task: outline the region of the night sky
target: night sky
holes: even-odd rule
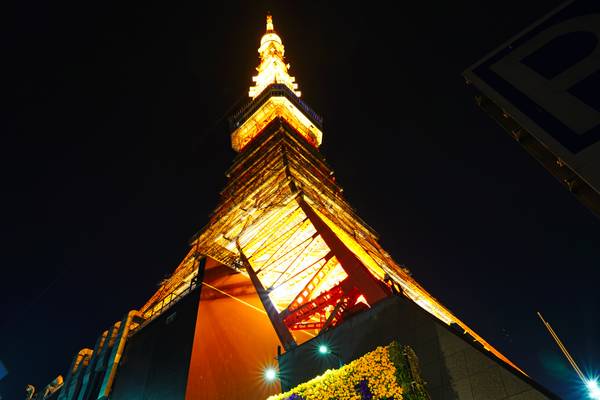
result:
[[[380,235],[383,247],[448,308],[542,384],[566,399],[579,399],[577,378],[534,313],[541,310],[584,371],[600,373],[600,222],[478,107],[461,77],[462,71],[562,2],[557,0],[436,2],[402,2],[399,9],[375,2],[323,4],[316,2],[226,2],[208,7],[202,2],[44,2],[22,1],[4,13],[2,42],[6,104],[3,108],[0,165],[2,173],[2,240],[0,290],[0,359],[10,372],[0,383],[2,400],[23,399],[26,382],[43,387],[59,373],[65,375],[73,356],[83,347],[92,347],[99,334],[130,310],[141,306],[184,256],[189,238],[207,222],[235,153],[230,147],[226,116],[246,101],[267,11],[271,11],[305,101],[325,118],[323,150],[350,202]]]

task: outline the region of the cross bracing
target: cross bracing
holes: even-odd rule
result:
[[[284,347],[294,346],[295,342],[289,331],[308,328],[316,333],[334,326],[357,309],[371,305],[398,291],[446,324],[454,324],[502,360],[515,366],[455,316],[417,282],[405,268],[397,264],[379,244],[376,232],[361,220],[345,199],[331,169],[318,149],[321,142],[322,120],[298,98],[295,89],[274,80],[269,84],[261,84],[250,96],[254,99],[232,118],[232,147],[239,153],[226,174],[228,181],[220,194],[221,198],[208,223],[191,241],[192,249],[171,277],[141,310],[150,310],[171,292],[176,291],[193,271],[200,258],[209,257],[250,278]],[[276,52],[260,55],[276,58],[283,55]],[[265,70],[268,77],[278,75]]]

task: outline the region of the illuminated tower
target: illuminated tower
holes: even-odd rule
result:
[[[395,284],[410,299],[446,324],[456,323],[500,358],[507,360],[460,321],[428,293],[379,246],[377,235],[355,212],[344,198],[332,171],[319,151],[322,140],[322,120],[300,97],[294,77],[289,76],[289,64],[285,63],[283,42],[274,29],[272,19],[268,15],[266,32],[259,43],[260,64],[249,91],[251,101],[231,117],[231,140],[233,149],[238,153],[233,165],[226,174],[229,180],[221,194],[221,200],[207,224],[192,240],[190,253],[161,291],[147,303],[142,312],[146,312],[167,293],[193,274],[199,257],[208,257],[250,278],[284,347],[289,348],[298,344],[291,332],[308,329],[317,335],[321,330],[337,326],[349,313],[366,308],[394,294],[392,288]]]
[[[517,379],[528,379],[517,367],[456,317],[418,284],[406,269],[396,263],[379,245],[377,234],[360,218],[346,201],[332,171],[319,151],[323,136],[322,119],[301,99],[297,84],[284,57],[284,46],[269,15],[259,48],[260,62],[249,91],[250,101],[230,118],[232,148],[239,154],[226,174],[228,181],[206,226],[192,238],[189,251],[172,275],[140,309],[132,311],[99,338],[95,350],[83,349],[75,360],[67,378],[61,399],[119,399],[146,398],[139,393],[150,393],[157,398],[213,399],[260,399],[280,388],[265,388],[255,384],[261,367],[273,361],[279,345],[284,348],[278,362],[288,364],[291,371],[304,363],[302,350],[313,341],[344,330],[351,322],[356,329],[347,342],[360,338],[361,332],[354,317],[367,316],[376,320],[380,309],[393,310],[401,322],[393,326],[380,325],[394,337],[399,329],[408,331],[410,323],[397,307],[409,307],[413,314],[426,321],[431,332],[461,337],[464,346],[473,346],[493,363],[498,363]],[[354,353],[342,353],[345,358],[354,356],[376,342],[373,336],[367,344],[352,344]],[[286,386],[303,378],[291,372]],[[315,362],[304,369],[319,372]]]

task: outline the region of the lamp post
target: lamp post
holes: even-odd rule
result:
[[[540,312],[537,313],[537,314],[558,346],[565,356],[567,360],[571,365],[587,389],[589,398],[595,400],[600,400],[600,387],[597,379],[593,378],[587,379],[583,373],[556,333],[552,328],[549,323],[545,321]]]

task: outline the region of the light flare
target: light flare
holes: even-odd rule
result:
[[[597,379],[595,378],[590,378],[585,381],[585,385],[588,391],[588,395],[590,399],[599,400],[600,400],[600,386]]]
[[[264,371],[264,379],[268,382],[274,382],[277,378],[277,374],[278,376],[276,369],[272,367],[267,367]]]

